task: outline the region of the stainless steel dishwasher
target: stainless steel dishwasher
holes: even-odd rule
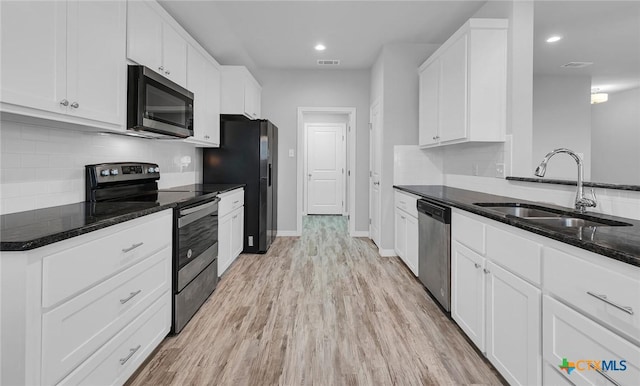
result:
[[[450,279],[451,275],[450,240],[451,208],[443,205],[422,199],[417,202],[419,226],[419,254],[418,275],[421,282],[446,311],[450,313]]]

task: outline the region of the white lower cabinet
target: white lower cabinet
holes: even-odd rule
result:
[[[452,296],[451,315],[465,333],[511,385],[537,385],[542,383],[541,332],[541,290],[493,261],[492,256],[488,252],[485,257],[465,245],[486,245],[487,251],[500,249],[492,244],[499,241],[491,239],[478,240],[478,231],[483,236],[491,234],[489,225],[482,224],[481,220],[454,211],[452,218]],[[476,233],[469,233],[468,229],[477,229]]]
[[[454,208],[452,218],[452,317],[507,381],[514,385],[640,385],[640,318],[636,315],[640,309],[640,268],[517,228]],[[560,369],[565,362],[576,369],[570,371]]]
[[[1,384],[12,385],[24,384],[31,385],[76,384],[104,385],[123,384],[168,333],[171,326],[171,291],[173,210],[165,210],[29,251],[19,252],[3,252],[0,262],[1,269],[0,288],[3,294],[12,293],[11,298],[3,297],[1,305],[0,343],[2,352]]]
[[[560,375],[577,385],[640,385],[640,348],[549,296],[544,296],[543,300],[544,330],[543,341],[545,361],[549,364],[559,366],[566,360],[568,365],[574,367],[570,374],[566,371],[562,371]]]
[[[218,275],[222,275],[239,255],[244,250],[244,189],[240,188],[232,191],[224,193],[219,196],[221,200],[219,206],[219,227],[218,240],[219,244],[218,253]]]
[[[396,190],[394,196],[395,205],[394,212],[394,249],[396,253],[413,273],[416,276],[418,276],[419,250],[419,232],[417,214],[417,208],[416,204],[419,197]]]

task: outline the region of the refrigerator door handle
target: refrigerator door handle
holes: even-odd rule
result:
[[[271,186],[272,184],[272,164],[269,164],[268,167],[268,186]]]

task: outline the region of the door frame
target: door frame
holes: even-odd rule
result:
[[[345,203],[348,209],[348,228],[350,237],[356,237],[355,224],[355,197],[356,175],[356,133],[357,129],[356,118],[356,107],[297,107],[297,114],[297,192],[296,217],[297,221],[296,232],[291,236],[301,236],[302,232],[303,202],[303,190],[304,166],[306,135],[304,121],[304,114],[331,114],[348,115],[349,119],[346,135],[347,144],[346,148],[347,172],[347,194],[345,197]]]
[[[340,126],[342,130],[342,135],[346,137],[343,141],[342,150],[340,156],[342,157],[341,161],[342,167],[344,171],[341,176],[342,182],[342,187],[341,191],[343,204],[341,208],[340,215],[348,215],[346,210],[347,206],[347,185],[347,178],[348,174],[347,167],[347,148],[346,143],[347,127],[347,123],[317,123],[304,123],[304,140],[305,144],[303,160],[303,183],[303,215],[307,215],[309,208],[309,192],[308,187],[309,183],[308,174],[308,166],[309,162],[308,157],[308,137],[307,137],[309,128],[315,126],[321,127],[332,126]]]
[[[380,233],[377,235],[378,240],[376,240],[372,227],[373,212],[377,209],[378,211],[378,231],[381,232],[382,218],[381,220],[382,212],[382,188],[380,184],[378,188],[380,197],[380,201],[377,208],[375,208],[375,203],[373,199],[373,177],[374,163],[377,161],[373,157],[375,153],[373,148],[376,144],[374,140],[374,135],[380,135],[382,127],[377,127],[377,130],[374,134],[373,127],[373,123],[374,110],[377,111],[379,122],[382,121],[381,98],[378,98],[371,103],[369,113],[369,174],[368,183],[369,205],[369,237],[376,245],[383,256],[387,255],[391,256],[395,255],[395,251],[390,252],[391,254],[386,250],[382,250],[380,245],[382,234]],[[381,167],[379,171],[379,182],[381,182],[383,173],[381,161]],[[380,157],[382,156],[381,151],[381,143],[377,143],[379,147],[378,152]]]

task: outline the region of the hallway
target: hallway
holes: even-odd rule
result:
[[[279,237],[266,255],[241,255],[225,274],[214,293],[179,336],[166,338],[158,350],[130,381],[129,385],[274,385],[383,385],[502,384],[501,379],[472,347],[455,324],[442,313],[417,280],[398,258],[383,258],[369,239],[348,237],[346,218],[341,216],[307,216],[303,221],[303,237]]]

